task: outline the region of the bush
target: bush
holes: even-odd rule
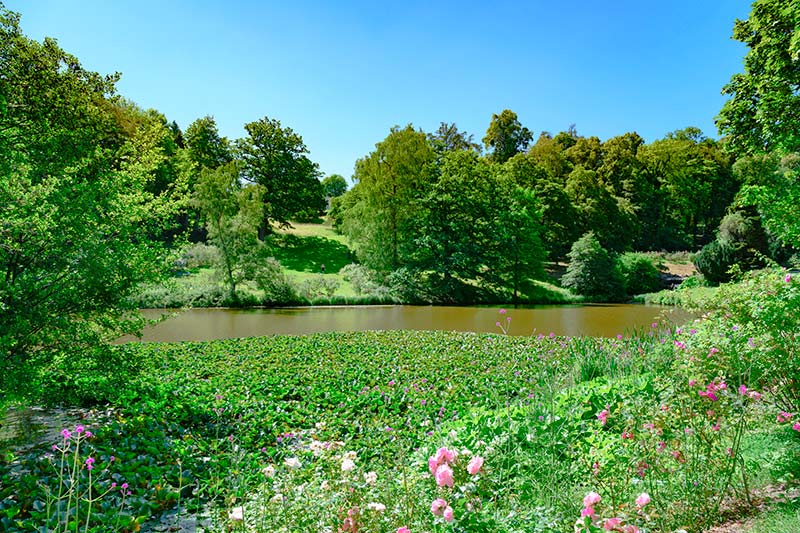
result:
[[[618,258],[617,263],[618,268],[623,277],[623,281],[627,295],[634,295],[658,291],[661,287],[661,282],[660,271],[662,264],[656,259],[648,255],[639,253],[625,253]]]
[[[185,246],[178,261],[184,268],[209,268],[216,264],[218,254],[218,250],[215,246],[202,243],[197,243]]]
[[[717,284],[718,283],[729,281],[732,277],[729,272],[735,261],[735,248],[727,241],[723,241],[718,239],[704,246],[694,257],[694,265],[703,275],[707,281]]]
[[[390,293],[389,289],[378,282],[376,273],[370,269],[361,265],[353,264],[348,264],[339,271],[345,281],[350,282],[357,295],[362,296],[368,296],[389,297]]]
[[[274,304],[282,304],[297,303],[299,298],[297,289],[286,274],[281,264],[274,258],[268,258],[259,264],[255,271],[254,276],[257,287],[264,292],[263,299],[263,303]]]
[[[323,297],[331,298],[338,288],[341,283],[335,278],[330,276],[318,275],[302,281],[299,286],[298,290],[303,297],[309,300],[314,300]]]
[[[573,244],[568,256],[570,263],[561,281],[562,286],[598,301],[619,301],[624,293],[623,280],[615,262],[610,255],[601,245],[594,233],[588,232]]]

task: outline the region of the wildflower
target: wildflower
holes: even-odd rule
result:
[[[752,399],[756,401],[760,400],[762,396],[759,392],[754,391],[750,391],[748,394],[748,396]]]
[[[263,468],[262,473],[266,476],[264,477],[270,478],[274,476],[276,472],[276,470],[274,466],[270,464]]]
[[[301,468],[302,464],[298,458],[296,457],[290,457],[285,459],[284,463],[287,467],[295,469],[297,469]]]
[[[355,468],[355,462],[351,459],[345,458],[342,462],[341,466],[341,470],[345,472],[349,472],[354,470]]]
[[[396,533],[410,533],[410,531],[407,526],[402,526],[396,530]]]
[[[79,435],[84,432],[85,429],[83,425],[77,425],[75,429],[75,433]]]
[[[276,493],[270,500],[271,503],[280,503],[284,501],[284,496],[280,493]]]
[[[431,512],[436,516],[442,516],[445,510],[448,506],[447,502],[441,498],[436,498],[431,505]]]
[[[480,456],[474,456],[470,461],[467,466],[467,471],[470,475],[474,475],[478,473],[481,469],[485,460]]]
[[[800,432],[800,422],[797,422],[793,424],[792,429],[796,431]]]
[[[791,275],[789,274],[788,273],[785,277],[785,281],[786,283],[790,283],[792,279]]]
[[[747,387],[743,384],[741,384],[738,389],[739,394],[743,396],[747,394]]]
[[[793,413],[785,412],[780,412],[777,416],[777,422],[782,424],[788,422],[794,415]]]
[[[67,429],[63,429],[61,432],[62,437],[66,440],[68,440],[71,436],[71,432]]]
[[[229,519],[235,521],[243,521],[243,507],[239,506],[240,507],[235,507],[230,510],[229,513]]]
[[[447,464],[442,464],[444,465],[439,466],[435,474],[435,479],[438,486],[447,486],[451,488],[454,486],[453,471]]]
[[[367,504],[367,509],[370,510],[377,512],[382,512],[386,510],[386,506],[384,504],[377,502],[371,502]]]
[[[92,457],[88,457],[85,462],[85,463],[87,470],[91,471],[94,467],[93,464],[94,466],[95,459]]]
[[[651,500],[650,496],[647,493],[643,492],[636,498],[635,502],[637,506],[637,507],[642,508],[649,504]]]
[[[454,512],[452,508],[453,507],[447,506],[444,511],[443,513],[443,517],[448,524],[454,520]]]
[[[437,451],[434,457],[439,465],[444,464],[452,464],[455,460],[457,456],[456,452],[453,450],[449,450],[445,447],[440,447]]]
[[[587,494],[583,499],[583,503],[585,507],[591,507],[595,505],[601,501],[601,496],[597,493],[592,491]]]
[[[506,309],[502,308],[499,310],[499,314],[505,314],[507,312]]]
[[[587,517],[587,516],[593,519],[595,517],[596,513],[594,508],[590,506],[587,506],[581,510],[581,517]]]
[[[616,528],[622,524],[622,519],[615,517],[606,520],[603,525],[603,529],[608,531],[612,531],[616,530]]]
[[[596,416],[603,426],[607,424],[607,420],[610,413],[607,408],[603,410],[596,414]]]
[[[369,485],[373,485],[377,480],[377,474],[375,471],[371,471],[369,472],[368,472],[363,475],[365,482]]]

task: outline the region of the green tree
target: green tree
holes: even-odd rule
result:
[[[332,199],[341,196],[347,191],[348,185],[346,179],[342,176],[338,174],[331,174],[323,179],[322,182],[323,192],[325,196]]]
[[[243,281],[254,277],[254,271],[262,244],[258,237],[258,230],[263,217],[263,188],[256,184],[242,187],[239,181],[239,170],[236,162],[232,162],[214,169],[204,168],[195,189],[195,202],[205,221],[210,241],[216,246],[219,252],[219,260],[216,269],[228,287],[231,299],[238,303],[237,285]]]
[[[526,149],[533,138],[531,131],[520,123],[516,113],[507,109],[498,114],[493,114],[491,121],[483,141],[487,150],[491,150],[489,157],[493,162],[503,163],[518,153]]]
[[[455,123],[448,123],[442,122],[436,132],[428,134],[429,141],[434,150],[439,154],[456,151],[471,150],[480,153],[482,146],[474,142],[474,135],[459,131]]]
[[[393,271],[403,265],[411,251],[413,237],[410,228],[410,221],[417,216],[417,205],[430,180],[435,154],[425,134],[409,125],[404,128],[393,127],[386,139],[377,144],[375,150],[357,162],[354,176],[355,186],[342,200],[350,205],[342,214],[342,228],[354,244],[359,259],[371,269],[381,272]]]
[[[0,355],[5,371],[2,385],[10,385],[12,373],[27,364],[39,363],[57,351],[73,355],[140,327],[142,321],[125,299],[143,282],[156,280],[163,273],[161,246],[149,239],[174,212],[174,197],[168,194],[154,195],[152,186],[156,170],[165,158],[158,134],[151,130],[137,131],[131,139],[124,136],[113,114],[116,76],[104,77],[82,68],[78,60],[49,39],[41,43],[25,38],[19,27],[19,16],[0,7]]]
[[[206,168],[213,169],[233,161],[233,150],[228,138],[220,136],[215,119],[211,116],[206,116],[192,122],[185,132],[185,140],[190,158],[199,168]]]
[[[319,175],[318,165],[308,158],[308,150],[303,141],[301,136],[288,127],[282,127],[279,121],[267,117],[244,125],[249,136],[236,142],[237,153],[241,163],[241,176],[247,181],[258,184],[263,188],[265,206],[261,232],[269,232],[272,222],[285,226],[293,219],[311,219],[318,216],[325,208],[325,202],[322,185],[318,179]]]
[[[747,45],[748,51],[744,61],[744,72],[733,75],[730,82],[721,91],[731,97],[724,105],[717,119],[718,129],[734,152],[741,155],[778,149],[784,153],[800,151],[800,42],[800,0],[755,0],[747,20],[737,20],[734,26],[733,38]]]
[[[590,232],[584,235],[574,243],[569,254],[569,264],[566,272],[561,280],[561,284],[577,293],[599,301],[617,301],[623,296],[624,290],[622,278],[613,258],[602,246],[594,233]]]

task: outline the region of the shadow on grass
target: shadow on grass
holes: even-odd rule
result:
[[[276,235],[273,240],[273,255],[286,269],[314,273],[320,273],[324,264],[326,273],[337,273],[342,267],[353,262],[352,254],[349,248],[343,244],[326,238],[315,236],[300,237],[288,234]]]

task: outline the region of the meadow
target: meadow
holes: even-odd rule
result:
[[[800,424],[797,420],[797,309],[800,286],[789,274],[766,272],[717,293],[717,310],[675,331],[661,325],[614,339],[504,336],[438,332],[337,333],[174,344],[126,344],[101,353],[55,362],[39,375],[39,388],[51,401],[86,406],[86,417],[44,448],[18,455],[7,450],[2,464],[0,522],[7,531],[135,531],[190,524],[208,531],[535,531],[698,531],[762,505],[761,487],[779,487],[788,495],[800,469]],[[791,521],[798,505],[795,498],[777,516]],[[514,319],[512,310],[497,313],[501,326]]]

